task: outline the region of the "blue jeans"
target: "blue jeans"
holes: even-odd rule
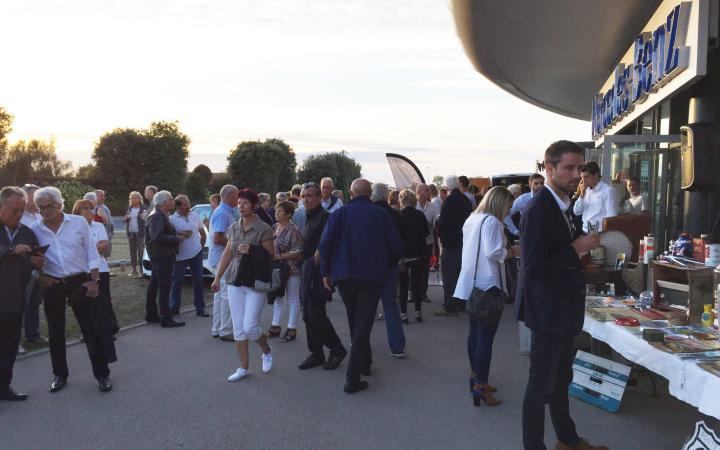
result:
[[[396,266],[388,271],[387,277],[381,291],[381,300],[383,308],[389,346],[392,353],[404,353],[406,342],[402,325],[400,319],[399,308],[397,300],[397,288],[399,269]]]
[[[471,369],[476,375],[476,382],[483,384],[488,382],[489,373],[492,354],[492,348],[495,335],[497,330],[497,326],[490,327],[477,320],[470,319],[469,334],[467,344],[467,348]]]
[[[203,258],[201,250],[196,256],[186,260],[176,261],[173,268],[173,279],[170,306],[171,309],[179,309],[181,301],[181,290],[185,275],[186,269],[188,266],[191,272],[194,295],[194,301],[195,309],[197,314],[204,313],[203,274]]]

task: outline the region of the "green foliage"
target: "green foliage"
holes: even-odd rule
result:
[[[14,120],[14,116],[11,114],[4,108],[0,106],[0,148],[5,148],[7,143],[6,138],[8,134],[12,131],[12,124]]]
[[[185,188],[184,193],[189,197],[191,205],[199,203],[207,203],[209,195],[208,192],[208,185],[204,180],[202,175],[196,172],[192,172],[187,175],[185,182]]]
[[[311,155],[305,160],[301,168],[298,172],[298,179],[301,183],[310,182],[319,183],[323,177],[329,177],[333,179],[335,188],[344,191],[348,191],[353,180],[361,177],[361,165],[357,163],[354,159],[349,157],[345,151]]]
[[[433,176],[432,183],[436,185],[439,190],[441,188],[444,181],[444,177],[439,175]]]
[[[61,191],[64,201],[64,211],[68,213],[72,211],[73,206],[76,201],[81,199],[87,192],[94,191],[95,188],[80,181],[76,180],[65,180],[55,183],[55,186]]]
[[[207,185],[212,181],[213,174],[210,168],[204,164],[200,164],[193,169],[192,173],[199,175],[201,180]]]
[[[30,182],[37,184],[52,184],[55,180],[69,175],[71,171],[71,164],[57,158],[54,141],[47,142],[39,140],[21,141],[7,147],[0,160],[0,185],[20,185]]]
[[[223,186],[231,183],[231,179],[228,173],[215,173],[212,177],[208,187],[210,194],[218,194]]]
[[[95,163],[95,169],[90,181],[96,186],[106,191],[106,202],[112,210],[126,207],[128,193],[135,190],[142,193],[146,185],[152,184],[163,190],[169,190],[174,196],[184,189],[187,170],[188,147],[190,142],[189,137],[181,132],[177,122],[161,122],[152,122],[148,129],[118,128],[103,135],[97,143],[92,156]]]
[[[228,167],[227,171],[231,182],[241,189],[249,187],[257,192],[265,192],[273,196],[278,192],[289,190],[296,180],[295,170],[297,165],[295,154],[291,147],[280,139],[268,139],[263,142],[257,141],[243,141],[228,155]]]

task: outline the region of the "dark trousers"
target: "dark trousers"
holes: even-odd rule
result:
[[[375,283],[364,280],[341,280],[339,284],[339,291],[346,308],[352,344],[346,376],[346,382],[357,385],[361,380],[361,373],[363,369],[370,368],[372,361],[370,338],[375,315],[379,301],[383,283]]]
[[[568,388],[573,376],[572,369],[575,353],[573,342],[573,337],[550,335],[533,331],[532,335],[529,376],[523,403],[523,441],[525,450],[544,450],[545,405],[549,404],[551,419],[556,432],[557,440],[571,447],[576,446],[579,442],[574,423],[569,414],[569,407]]]
[[[67,301],[71,294],[81,287],[82,281],[77,281],[69,283],[63,282],[49,287],[44,291],[44,310],[48,326],[49,344],[50,353],[53,370],[53,374],[60,377],[67,378],[69,374],[66,357],[65,324],[65,313]],[[73,312],[82,332],[90,359],[94,376],[98,379],[109,376],[108,363],[104,355],[100,338],[93,330],[92,317],[92,304],[86,301],[79,301],[71,305]]]
[[[421,292],[423,301],[428,297],[429,275],[429,271],[431,264],[431,258],[433,254],[433,244],[426,245],[426,254],[424,260],[425,264],[421,267],[424,269],[424,273],[421,277],[422,283]]]
[[[204,313],[205,304],[204,304],[203,281],[203,259],[202,250],[195,256],[188,259],[175,262],[173,267],[172,292],[170,303],[170,307],[174,309],[179,309],[181,304],[181,289],[185,278],[186,268],[190,267],[194,297],[194,304],[196,313]]]
[[[324,358],[324,346],[329,349],[331,355],[346,355],[346,350],[327,315],[326,304],[332,293],[326,291],[322,285],[321,275],[318,267],[315,266],[313,258],[307,258],[301,268],[301,278],[300,299],[302,307],[303,319],[306,326],[307,345],[313,355]]]
[[[441,257],[441,268],[443,285],[444,297],[443,307],[449,311],[457,311],[458,307],[458,300],[453,297],[457,282],[460,273],[462,256],[462,247],[454,248],[443,247]]]
[[[175,262],[175,256],[151,257],[152,271],[151,283],[148,285],[146,303],[146,319],[152,320],[171,321],[172,317],[169,305],[173,266]],[[155,280],[155,286],[152,285]]]
[[[42,289],[39,283],[37,283],[35,278],[31,278],[26,289],[26,306],[24,316],[24,321],[25,339],[30,343],[37,341],[40,337],[39,325],[40,327],[39,309],[42,302]]]
[[[471,318],[469,322],[469,332],[467,344],[468,355],[471,369],[476,375],[475,379],[477,383],[487,383],[489,380],[489,374],[492,355],[492,348],[495,335],[497,331],[497,325],[493,326],[488,326],[477,320]]]
[[[11,383],[13,373],[13,369],[20,341],[23,321],[23,316],[22,312],[14,313],[0,314],[0,393],[5,392]]]
[[[119,331],[119,327],[118,322],[116,316],[112,307],[111,295],[110,290],[110,272],[101,272],[99,275],[99,291],[107,297],[108,301],[111,305],[111,314],[113,325],[112,333],[115,334]]]
[[[423,296],[423,284],[427,287],[428,263],[427,258],[421,258],[414,261],[406,262],[404,271],[400,271],[399,278],[399,299],[401,313],[407,314],[408,292],[410,289],[415,305],[415,311],[420,312]]]

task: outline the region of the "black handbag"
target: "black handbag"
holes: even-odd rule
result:
[[[477,320],[488,326],[496,326],[499,322],[505,305],[506,295],[502,290],[493,285],[490,289],[484,290],[478,289],[475,285],[477,274],[477,266],[479,262],[482,234],[482,228],[487,217],[485,217],[480,226],[480,231],[478,239],[478,246],[472,292],[466,306],[466,309],[472,320]]]

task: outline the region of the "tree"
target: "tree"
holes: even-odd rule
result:
[[[112,209],[125,208],[128,193],[133,190],[142,192],[145,186],[151,184],[175,194],[184,188],[187,169],[188,148],[190,141],[189,137],[181,132],[177,122],[152,122],[148,129],[118,128],[103,135],[97,143],[92,156],[95,163],[95,169],[91,183],[107,192],[106,201]]]
[[[188,196],[191,204],[204,203],[208,203],[208,185],[204,180],[201,174],[195,172],[191,172],[186,176],[184,193]]]
[[[39,140],[25,141],[21,140],[7,148],[0,161],[0,185],[20,185],[30,182],[41,184],[50,184],[58,179],[69,175],[71,171],[71,164],[58,158],[56,153],[54,140],[47,142]]]
[[[273,195],[278,192],[289,190],[296,181],[295,171],[297,164],[295,154],[291,147],[280,139],[268,139],[263,142],[257,141],[243,141],[228,155],[228,166],[227,171],[232,183],[241,189],[247,187],[259,192],[265,192]]]
[[[12,124],[14,120],[14,116],[11,114],[4,108],[0,106],[0,161],[3,157],[7,146],[7,142],[6,138],[8,134],[12,131]]]
[[[439,175],[433,176],[432,183],[436,185],[439,190],[441,188],[444,181],[444,177]]]
[[[76,201],[82,199],[87,192],[94,191],[95,188],[78,180],[63,180],[54,184],[60,190],[64,200],[64,211],[68,213],[72,211],[73,206]]]
[[[212,181],[213,174],[210,168],[204,164],[200,164],[193,169],[191,173],[199,174],[200,178],[204,183],[208,184]]]
[[[361,177],[361,166],[344,151],[312,155],[305,160],[301,168],[298,172],[298,179],[302,182],[312,182],[319,183],[323,177],[329,177],[333,179],[335,189],[339,189],[345,191],[349,190],[352,181]]]

